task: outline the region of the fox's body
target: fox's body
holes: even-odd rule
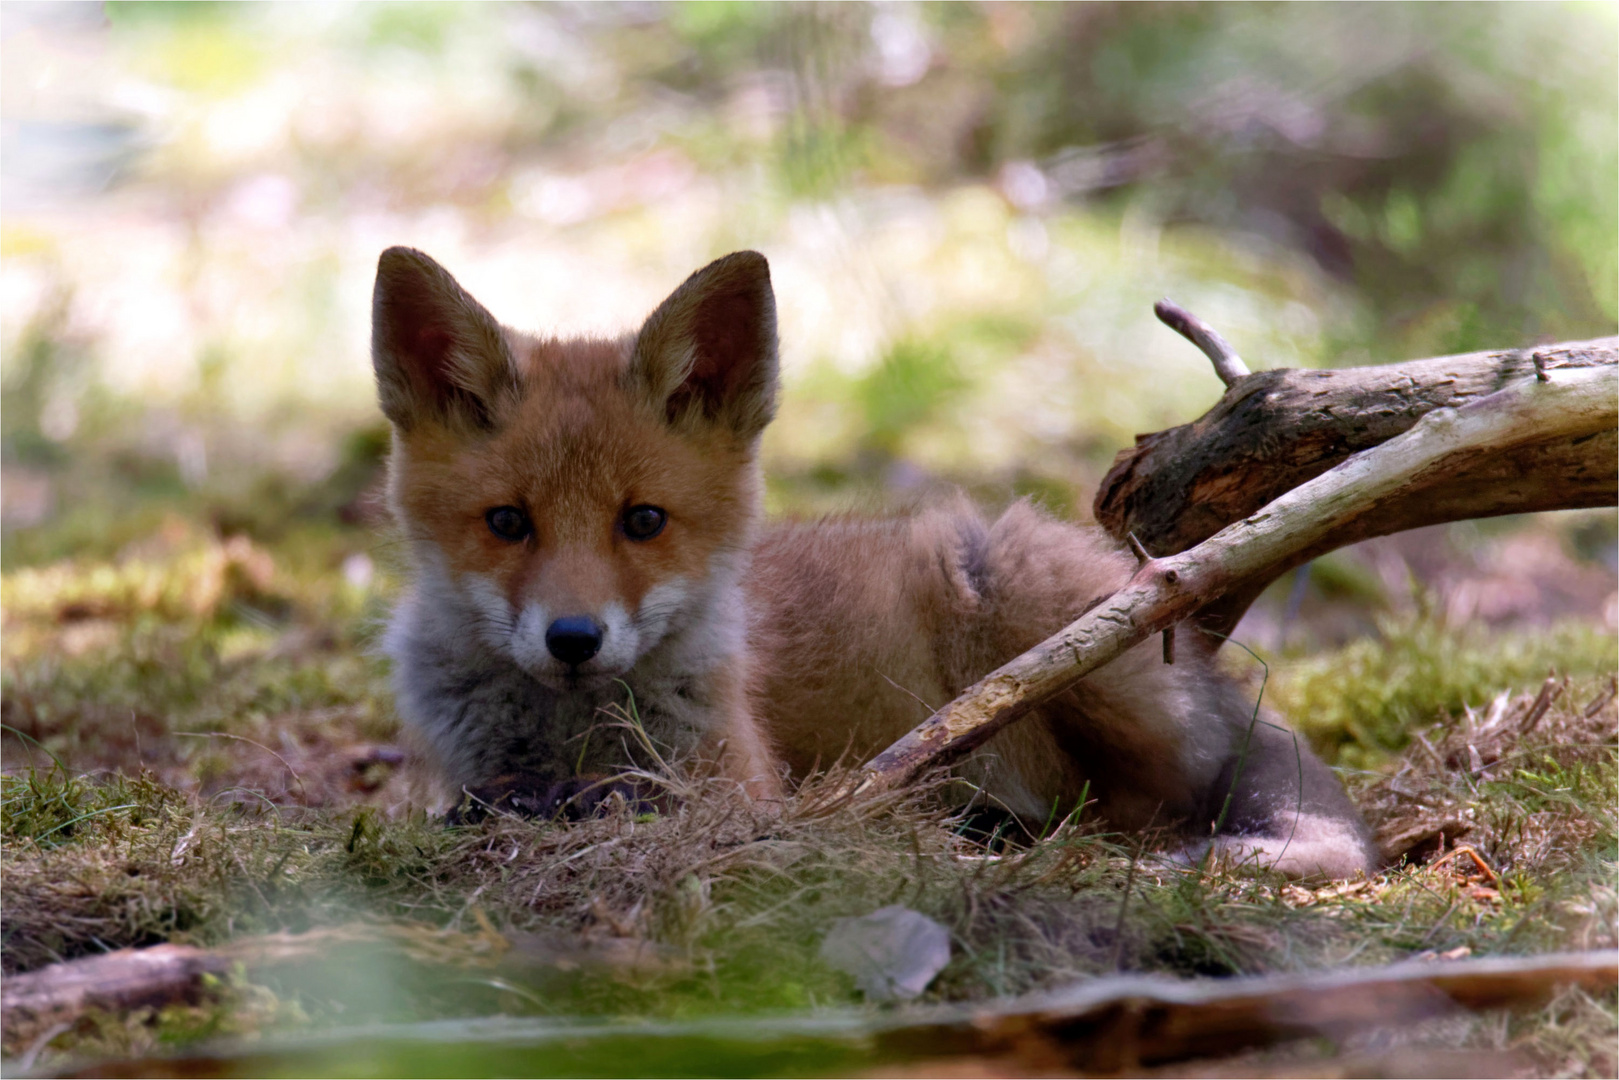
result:
[[[987,672],[1053,633],[1128,579],[1134,562],[1102,533],[1059,523],[1021,502],[991,524],[961,500],[898,518],[761,525],[758,437],[775,410],[775,308],[765,261],[751,252],[730,256],[693,275],[634,335],[613,341],[542,341],[503,329],[425,255],[392,248],[379,264],[374,351],[383,406],[396,428],[390,500],[408,541],[417,575],[387,635],[401,715],[421,732],[451,784],[476,789],[513,775],[556,785],[625,768],[637,754],[623,731],[603,727],[602,710],[632,697],[645,734],[668,754],[711,760],[759,797],[840,758],[866,759]],[[1072,808],[1088,791],[1102,817],[1121,829],[1174,824],[1205,838],[1232,793],[1218,843],[1295,873],[1352,874],[1371,862],[1364,830],[1332,774],[1282,730],[1250,723],[1252,706],[1199,655],[1169,666],[1145,646],[1107,666],[990,741],[961,771],[1033,827]]]

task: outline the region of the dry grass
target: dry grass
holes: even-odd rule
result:
[[[807,1010],[858,1002],[852,982],[819,961],[818,942],[833,919],[903,902],[950,929],[955,955],[925,1000],[971,1000],[1035,990],[1118,969],[1212,976],[1387,962],[1415,955],[1514,953],[1616,945],[1615,707],[1611,672],[1518,686],[1488,679],[1503,666],[1469,653],[1470,682],[1446,690],[1468,705],[1406,724],[1397,757],[1366,745],[1350,787],[1399,865],[1370,881],[1310,890],[1262,875],[1196,874],[1154,861],[1151,844],[1073,819],[1036,846],[992,852],[968,840],[931,792],[829,807],[826,783],[808,785],[777,808],[746,804],[720,782],[665,775],[678,798],[653,816],[614,803],[603,816],[568,825],[497,817],[473,827],[445,829],[423,774],[395,741],[377,666],[365,655],[376,600],[344,587],[333,566],[353,555],[352,536],[302,538],[268,549],[176,532],[165,548],[136,551],[98,575],[92,566],[6,576],[5,771],[0,776],[3,967],[10,973],[116,947],[171,941],[261,950],[265,935],[321,933],[272,964],[258,963],[203,1005],[86,1021],[36,1047],[46,1055],[142,1054],[209,1036],[498,1014],[685,1018]],[[1603,1075],[1613,1067],[1614,1000],[1573,996],[1538,1017],[1482,1017],[1462,1032],[1409,1038],[1521,1054],[1533,1073]],[[1307,699],[1346,675],[1327,662],[1293,675],[1289,692]],[[1393,656],[1345,692],[1386,701]],[[43,1033],[6,1031],[6,1052],[26,1052]],[[1498,647],[1466,640],[1431,652]],[[1416,654],[1420,634],[1388,643]]]
[[[169,940],[219,945],[273,932],[333,928],[316,960],[304,954],[232,988],[212,1010],[175,1010],[135,1022],[90,1021],[57,1042],[81,1053],[131,1052],[156,1030],[178,1041],[237,1030],[505,1013],[682,1017],[811,1008],[856,1000],[847,979],[817,960],[818,939],[832,919],[899,901],[949,926],[957,955],[929,992],[930,1000],[966,1000],[1024,992],[1119,968],[1191,974],[1253,973],[1407,957],[1615,946],[1612,683],[1571,684],[1539,710],[1535,693],[1514,695],[1421,739],[1391,772],[1361,786],[1362,802],[1386,839],[1430,828],[1452,848],[1411,843],[1406,863],[1370,881],[1310,890],[1262,876],[1207,876],[1168,870],[1128,842],[1073,820],[1035,847],[993,854],[963,839],[927,792],[831,807],[813,784],[774,809],[744,802],[720,782],[667,777],[678,795],[666,814],[637,814],[620,803],[600,817],[570,825],[499,818],[453,830],[420,812],[391,816],[366,807],[337,811],[201,798],[148,779],[89,780],[52,769],[5,776],[5,968],[15,971],[104,948]],[[1462,1045],[1516,1048],[1537,1072],[1602,1075],[1614,1003],[1576,995],[1534,1019],[1483,1018],[1463,1026]],[[1453,762],[1468,745],[1491,763],[1477,776]],[[1471,843],[1488,868],[1455,854],[1455,843]]]
[[[1427,732],[1417,731],[1395,767],[1358,791],[1360,806],[1375,825],[1383,852],[1391,860],[1427,861],[1458,842],[1476,848],[1501,874],[1550,874],[1580,870],[1587,852],[1611,850],[1619,838],[1616,832],[1612,764],[1615,747],[1615,680],[1572,681],[1549,676],[1535,692],[1501,691],[1482,709],[1467,708]]]

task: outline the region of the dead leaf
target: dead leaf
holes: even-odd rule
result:
[[[900,905],[888,905],[864,917],[836,919],[819,949],[823,961],[852,976],[869,1001],[903,1000],[917,997],[949,962],[951,949],[949,931],[933,919]]]

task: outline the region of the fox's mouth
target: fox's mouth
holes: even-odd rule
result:
[[[611,678],[606,673],[596,672],[582,672],[576,669],[569,669],[562,677],[563,686],[569,690],[582,690],[593,689],[608,682]]]
[[[612,683],[621,673],[605,670],[596,665],[580,666],[551,665],[540,665],[538,671],[531,667],[528,672],[538,681],[552,690],[565,693],[572,693],[597,690]]]

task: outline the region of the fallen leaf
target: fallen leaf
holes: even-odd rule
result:
[[[937,921],[901,905],[889,905],[866,916],[835,920],[820,948],[821,958],[831,966],[852,976],[869,1001],[908,1000],[920,995],[950,960],[950,933]]]

